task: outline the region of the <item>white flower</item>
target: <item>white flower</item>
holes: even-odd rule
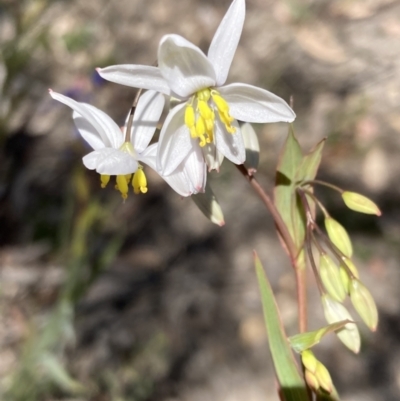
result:
[[[158,143],[148,146],[153,136],[164,106],[164,96],[152,90],[145,92],[140,98],[135,109],[130,133],[125,126],[124,133],[109,116],[95,107],[88,104],[78,102],[63,95],[50,90],[50,95],[55,99],[65,104],[74,110],[73,117],[76,125],[81,135],[94,150],[83,158],[83,163],[88,169],[95,170],[100,174],[103,189],[107,184],[111,175],[115,175],[117,186],[123,198],[127,198],[129,183],[132,182],[135,193],[147,193],[147,180],[141,162],[156,170],[156,158]],[[170,186],[182,196],[189,196],[203,188],[206,174],[205,169],[199,169],[199,164],[197,158],[201,156],[200,152],[187,156],[180,164],[173,174],[168,177],[163,177]]]
[[[263,89],[240,83],[223,86],[227,78],[230,66],[240,38],[245,16],[245,0],[234,0],[219,26],[210,46],[207,56],[196,46],[179,35],[166,35],[161,40],[158,51],[158,67],[135,65],[119,65],[98,69],[99,75],[108,80],[137,88],[152,89],[186,101],[172,109],[161,131],[157,161],[158,166],[163,174],[170,175],[198,143],[205,152],[205,156],[210,168],[218,168],[221,160],[220,153],[236,164],[242,164],[245,159],[245,149],[237,120],[256,123],[266,123],[282,121],[289,122],[294,120],[295,114],[283,99]]]

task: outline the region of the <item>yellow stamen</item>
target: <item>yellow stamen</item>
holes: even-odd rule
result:
[[[197,136],[200,140],[199,144],[201,148],[205,146],[207,141],[206,140],[205,135],[206,129],[205,125],[204,120],[201,116],[199,116],[196,123],[196,128]]]
[[[233,133],[237,130],[236,129],[235,127],[231,125],[231,122],[235,120],[234,119],[229,113],[229,106],[225,99],[216,91],[214,89],[212,92],[211,90],[211,95],[214,102],[217,107],[218,113],[221,120],[224,124],[226,128],[229,133]]]
[[[135,172],[133,177],[132,184],[134,189],[134,193],[136,194],[143,193],[147,193],[148,190],[147,185],[147,179],[143,170],[143,166],[139,166],[138,170]]]
[[[128,184],[125,175],[117,175],[116,178],[116,188],[120,191],[121,195],[124,200],[127,199],[128,195]]]
[[[110,175],[100,175],[101,184],[101,188],[105,188],[107,185],[110,179]]]

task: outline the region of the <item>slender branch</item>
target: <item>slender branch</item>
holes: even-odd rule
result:
[[[276,225],[278,231],[286,247],[290,257],[293,267],[295,267],[295,263],[297,256],[297,251],[293,240],[288,230],[286,225],[281,216],[279,212],[276,208],[273,202],[267,193],[263,189],[258,182],[254,176],[249,174],[245,166],[243,165],[235,165],[241,173],[249,182],[264,203],[271,214],[273,218]]]
[[[324,181],[318,180],[308,180],[310,181],[305,181],[301,183],[301,186],[316,184],[328,187],[337,191],[340,193],[341,193],[345,192],[339,187],[335,185],[328,183]]]
[[[297,249],[288,229],[279,212],[275,206],[269,195],[265,192],[256,179],[253,174],[249,174],[244,165],[235,165],[244,177],[245,177],[264,203],[271,214],[274,220],[277,230],[285,245],[293,267],[296,275],[297,299],[298,301],[299,329],[301,333],[307,331],[307,303],[306,280],[306,271],[303,259],[299,261]]]

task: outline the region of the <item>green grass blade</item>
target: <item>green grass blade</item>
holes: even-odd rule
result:
[[[286,401],[310,401],[305,383],[299,372],[295,359],[285,333],[271,287],[268,281],[260,261],[257,255],[255,255],[255,264],[258,281],[260,289],[269,345],[277,377],[280,387],[281,398]]]

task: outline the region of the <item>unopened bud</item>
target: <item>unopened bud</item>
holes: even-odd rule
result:
[[[311,350],[304,350],[301,354],[301,359],[304,366],[306,370],[307,370],[314,373],[317,367],[318,360],[316,358],[314,354]]]
[[[244,123],[241,127],[241,132],[246,152],[246,158],[244,164],[249,173],[254,174],[258,169],[260,148],[259,144],[258,137],[254,129],[250,123]]]
[[[338,222],[331,217],[327,217],[325,220],[325,225],[329,238],[336,247],[346,256],[350,258],[353,251],[351,242],[348,234],[344,227]]]
[[[343,261],[340,266],[339,271],[341,281],[345,289],[348,294],[350,293],[350,287],[349,289],[350,281],[350,276],[348,271],[349,269],[354,276],[354,277],[359,278],[359,274],[357,269],[353,262],[348,258],[343,258]]]
[[[342,193],[342,197],[347,207],[357,212],[368,214],[372,214],[380,216],[381,212],[377,205],[372,201],[368,198],[360,194],[353,192],[346,191]]]
[[[205,192],[196,194],[191,196],[191,198],[195,203],[203,214],[212,222],[217,225],[222,226],[225,224],[222,210],[211,188],[207,182],[205,189]]]
[[[320,262],[319,269],[320,277],[328,294],[334,299],[341,302],[345,299],[346,295],[346,291],[341,279],[338,268],[332,259],[329,255],[323,254],[320,258]]]
[[[375,331],[378,323],[378,313],[376,305],[374,300],[371,294],[367,288],[357,279],[350,280],[350,298],[354,307],[364,322],[369,327],[371,331]]]
[[[320,386],[319,382],[315,375],[311,372],[307,370],[306,369],[304,373],[305,379],[309,387],[316,392],[319,390]]]
[[[328,370],[327,369],[322,363],[318,361],[317,366],[315,373],[315,376],[321,388],[322,388],[329,393],[331,393],[333,389],[333,383],[330,375]]]
[[[325,318],[329,324],[335,323],[339,321],[348,320],[353,321],[352,317],[346,308],[340,303],[331,298],[329,295],[323,295],[321,299],[324,311]],[[336,332],[337,336],[342,342],[345,345],[352,351],[355,353],[359,352],[361,340],[360,339],[360,335],[357,327],[355,323],[347,323],[344,327]]]

